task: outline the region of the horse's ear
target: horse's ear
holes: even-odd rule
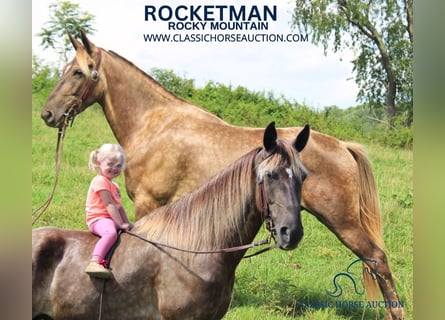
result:
[[[310,132],[310,128],[308,124],[305,125],[305,126],[300,132],[297,136],[294,145],[295,149],[299,152],[301,152],[304,148],[306,145],[309,138]]]
[[[68,35],[71,42],[75,50],[77,51],[79,47],[83,46],[82,45],[73,35],[69,33]]]
[[[84,31],[82,30],[80,30],[82,42],[88,54],[91,56],[91,55],[96,49],[95,45],[91,42],[90,41],[87,37]]]
[[[276,129],[275,126],[275,122],[272,122],[266,127],[263,139],[263,144],[266,151],[271,152],[276,145],[277,135]]]

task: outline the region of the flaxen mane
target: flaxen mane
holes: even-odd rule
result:
[[[169,90],[164,87],[150,75],[142,70],[133,63],[112,50],[107,50],[108,53],[114,57],[118,58],[136,70],[142,75],[146,78],[150,80],[150,82],[156,86],[156,88],[160,90],[160,92],[165,92],[175,97],[175,98],[184,102],[186,102],[185,100],[179,97]]]
[[[290,145],[278,141],[276,149],[272,155],[261,162],[255,177],[255,158],[261,149],[256,149],[247,154],[195,191],[172,203],[157,209],[145,217],[138,221],[136,232],[148,238],[186,249],[195,250],[214,250],[220,248],[229,247],[239,242],[242,236],[241,222],[245,219],[244,215],[248,213],[251,206],[259,207],[256,203],[246,202],[253,197],[257,181],[261,180],[264,172],[276,167],[285,166],[291,169],[296,178],[306,174],[306,170],[302,165],[297,154]],[[230,238],[229,234],[238,235],[239,239]],[[240,215],[236,213],[244,212]]]
[[[255,190],[256,177],[254,175],[255,156],[262,150],[258,148],[245,155],[195,191],[172,203],[159,208],[155,210],[137,222],[135,232],[151,239],[163,242],[186,249],[197,250],[211,250],[230,246],[237,240],[229,238],[230,230],[237,230],[231,234],[242,236],[240,225],[244,215],[254,203],[245,202],[252,198],[252,194]],[[236,214],[243,211],[242,215]]]

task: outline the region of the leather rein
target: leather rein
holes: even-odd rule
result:
[[[235,252],[248,249],[259,246],[265,245],[270,243],[272,238],[275,242],[275,231],[273,227],[273,223],[270,216],[270,211],[268,203],[265,194],[264,183],[259,181],[258,186],[260,200],[261,210],[264,214],[264,220],[266,227],[269,232],[269,237],[263,240],[243,245],[232,247],[213,250],[193,250],[185,249],[174,246],[156,241],[148,239],[139,235],[128,230],[122,230],[122,231],[143,241],[151,244],[156,246],[163,247],[183,252],[197,254],[207,254],[228,253]],[[249,258],[278,247],[275,243],[267,247],[252,254],[242,257],[245,258]]]

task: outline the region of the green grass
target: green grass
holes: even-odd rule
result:
[[[305,304],[330,301],[335,305],[335,301],[355,301],[363,299],[363,295],[355,295],[351,283],[341,282],[345,292],[339,299],[327,296],[326,290],[332,290],[332,278],[339,272],[343,271],[356,257],[338,241],[336,237],[330,232],[310,214],[302,212],[305,235],[299,247],[291,252],[275,250],[242,261],[237,269],[232,304],[224,319],[231,320],[257,320],[305,319],[328,320],[361,319],[363,310],[359,308],[303,308]],[[367,146],[380,193],[386,250],[401,300],[404,302],[407,319],[413,319],[413,221],[412,150],[397,150],[374,145]],[[86,192],[93,175],[87,164],[90,151],[104,143],[116,141],[98,105],[91,107],[76,118],[72,127],[68,128],[64,144],[60,175],[55,197],[49,208],[34,227],[50,225],[66,228],[86,230],[84,219],[84,209]],[[51,190],[54,179],[55,150],[58,130],[46,126],[40,118],[40,111],[45,99],[33,94],[32,127],[32,208],[36,208],[47,198]],[[383,318],[384,311],[367,307],[363,319]],[[134,221],[133,204],[124,193],[123,203],[132,221]],[[117,181],[124,191],[124,179],[120,176]],[[265,238],[267,233],[263,229],[257,238]]]

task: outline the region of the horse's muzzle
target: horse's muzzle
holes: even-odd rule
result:
[[[287,227],[283,227],[279,228],[276,240],[279,247],[284,250],[291,250],[296,248],[301,240],[304,234],[303,227],[301,226],[296,229],[297,230],[292,230]]]
[[[43,109],[41,113],[41,117],[44,121],[47,126],[54,127],[58,127],[60,123],[60,121],[56,121],[56,120],[52,112],[48,110]]]

